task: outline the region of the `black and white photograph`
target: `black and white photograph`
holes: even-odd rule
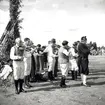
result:
[[[0,0],[0,105],[105,105],[105,38],[105,0]]]

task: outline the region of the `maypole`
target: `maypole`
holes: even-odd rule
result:
[[[10,13],[10,21],[9,21],[5,30],[0,40],[0,45],[1,45],[0,49],[1,55],[0,56],[0,60],[2,60],[6,61],[10,59],[10,55],[9,57],[10,53],[10,50],[11,48],[14,44],[16,38],[20,37],[20,31],[19,31],[21,27],[20,24],[22,22],[22,18],[21,20],[20,17],[19,18],[21,12],[20,8],[22,7],[21,2],[23,1],[19,0],[9,0],[9,5],[10,3],[9,7],[10,5],[9,9]]]

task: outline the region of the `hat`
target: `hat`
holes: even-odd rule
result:
[[[86,36],[82,36],[84,37],[81,37],[82,42],[83,41],[87,41],[87,40]]]
[[[37,44],[37,47],[41,47],[41,44]]]
[[[62,43],[63,47],[64,46],[68,44],[68,41],[64,40]]]
[[[73,46],[77,46],[77,42],[75,42],[74,41]]]
[[[28,38],[24,38],[24,40],[25,42],[31,40]]]
[[[51,39],[51,43],[56,43],[56,39],[52,38],[54,39]]]

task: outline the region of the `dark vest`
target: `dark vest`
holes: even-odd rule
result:
[[[19,56],[23,56],[24,52],[24,47],[20,47],[15,46],[13,47],[15,48],[14,55]]]
[[[59,63],[61,64],[65,64],[69,62],[69,57],[67,56],[63,53],[63,50],[65,50],[62,46],[59,50],[59,54],[58,52],[59,58]]]

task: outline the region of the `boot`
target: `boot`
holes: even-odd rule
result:
[[[62,87],[63,83],[63,77],[61,78],[60,87]]]
[[[77,80],[77,71],[75,71],[75,80]]]
[[[61,87],[66,88],[67,85],[65,83],[65,77],[63,77],[63,86]]]
[[[27,76],[28,82],[27,83],[29,87],[33,87],[29,84],[30,80],[30,75]]]
[[[18,94],[19,94],[18,87],[19,80],[14,80],[15,86],[15,93]]]
[[[65,88],[66,86],[65,81],[65,77],[63,77],[61,78],[60,87]]]
[[[19,92],[26,92],[23,88],[23,84],[24,80],[22,79],[19,80],[20,87]]]
[[[51,76],[51,80],[54,80],[54,76],[52,71],[50,72],[51,74],[50,73]]]
[[[54,78],[51,70],[49,73],[48,71],[48,78],[51,82]]]
[[[49,71],[48,72],[48,78],[50,81],[50,75],[51,75]]]
[[[75,80],[74,71],[71,71],[72,79],[73,80]]]
[[[30,89],[28,88],[30,88],[28,84],[28,76],[25,76],[24,79],[24,88]]]

